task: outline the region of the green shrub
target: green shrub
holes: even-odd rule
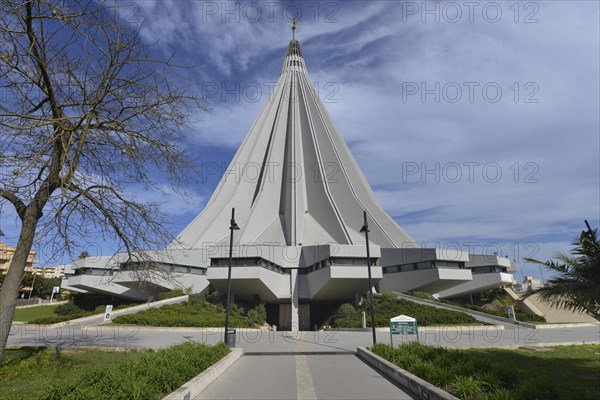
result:
[[[492,388],[501,386],[501,379],[499,375],[492,372],[482,370],[482,372],[480,372],[476,375],[477,379],[481,382],[485,388]],[[475,363],[475,368],[479,368],[477,359]]]
[[[75,316],[69,315],[57,316],[59,315],[56,316],[42,317],[30,321],[31,324],[50,325],[70,320],[75,318],[79,318],[76,314]]]
[[[267,316],[266,309],[264,304],[258,304],[257,306],[253,308],[248,311],[247,316],[248,322],[254,324],[259,325],[263,325],[266,321]]]
[[[152,399],[159,398],[173,391],[190,379],[206,369],[226,355],[230,350],[222,343],[212,347],[203,344],[183,343],[183,344],[154,352],[149,352],[137,359],[117,362],[108,367],[100,367],[92,368],[76,378],[50,386],[46,392],[41,398],[46,400],[107,399],[121,400]]]
[[[449,387],[449,386],[455,377],[448,369],[441,368],[440,369],[438,365],[437,368],[433,368],[429,373],[427,381],[439,387]]]
[[[491,393],[490,393],[485,396],[485,400],[511,400],[511,395],[509,390],[505,389],[499,389]]]
[[[411,296],[428,300],[435,300],[435,298],[430,294],[425,292],[418,291],[414,291],[406,293]]]
[[[451,390],[459,397],[464,400],[473,400],[478,398],[482,395],[483,391],[483,386],[481,382],[475,378],[471,376],[457,376],[453,382],[450,385]]]
[[[332,325],[337,328],[361,328],[362,326],[362,322],[358,322],[356,318],[340,318],[333,321],[332,320]]]
[[[182,289],[173,289],[173,290],[166,292],[160,293],[158,297],[159,297],[159,300],[163,300],[171,298],[178,297],[185,295],[184,290]]]
[[[201,293],[197,293],[193,294],[190,294],[188,297],[188,302],[196,302],[206,300],[206,295]]]
[[[342,319],[351,319],[359,317],[359,313],[358,311],[352,304],[348,303],[343,303],[339,308],[336,313],[336,317]]]
[[[74,315],[76,315],[84,313],[85,311],[71,302],[69,302],[57,306],[54,311],[55,314],[63,316]]]

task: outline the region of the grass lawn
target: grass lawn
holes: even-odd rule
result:
[[[13,320],[15,321],[28,322],[40,318],[54,317],[56,315],[54,311],[58,305],[41,305],[36,307],[24,308],[16,308]]]
[[[381,356],[437,386],[441,387],[462,399],[538,399],[542,400],[563,399],[600,399],[600,345],[562,346],[542,351],[529,350],[479,349],[456,350],[439,348],[412,343],[394,348],[381,344],[375,345],[374,352]]]
[[[523,375],[540,374],[556,385],[561,399],[576,398],[574,388],[584,389],[591,394],[590,398],[600,399],[600,345],[583,345],[579,346],[557,346],[545,351],[520,349],[514,350],[488,349],[480,349],[472,350],[474,354],[484,360],[488,360],[497,366],[509,366]]]
[[[213,347],[188,343],[183,344],[159,351],[119,352],[92,350],[55,354],[53,350],[41,349],[7,349],[4,366],[0,367],[0,398],[4,400],[25,399],[157,399],[172,391],[216,362],[230,351],[224,344]]]

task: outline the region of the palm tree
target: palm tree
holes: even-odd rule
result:
[[[546,286],[536,290],[528,295],[539,294],[542,300],[550,302],[553,307],[566,309],[581,312],[585,312],[595,318],[600,320],[600,241],[597,235],[598,229],[592,229],[586,219],[587,231],[582,231],[580,236],[571,243],[575,246],[571,251],[571,256],[561,252],[556,252],[553,257],[555,261],[551,260],[544,262],[530,258],[525,258],[524,261],[539,264],[557,273],[555,277],[549,280]]]

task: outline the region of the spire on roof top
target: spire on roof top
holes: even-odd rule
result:
[[[293,16],[291,30],[292,28],[292,39],[289,44],[288,49],[286,56],[295,55],[302,57],[302,54],[299,43],[296,39],[295,35],[297,28],[297,20],[295,16],[294,18]]]
[[[243,228],[235,235],[239,245],[255,246],[257,253],[265,246],[284,249],[288,246],[312,246],[318,244],[354,245],[364,242],[364,238],[358,231],[363,224],[363,214],[366,209],[369,220],[369,238],[371,242],[385,248],[398,248],[415,243],[380,206],[373,192],[332,120],[315,86],[311,82],[297,39],[290,40],[281,74],[273,90],[202,213],[179,235],[174,247],[182,243],[190,249],[204,248],[206,243],[229,243],[230,233],[228,229],[231,207],[236,208],[236,222]],[[321,255],[301,256],[290,261],[278,250],[272,252],[265,249],[265,253],[273,254],[269,260],[287,268],[315,265]],[[251,166],[258,169],[255,179],[236,179],[234,172],[241,166]],[[261,296],[280,296],[262,282]],[[290,25],[293,34],[297,28],[295,18]],[[332,166],[338,174],[332,179],[329,172]]]

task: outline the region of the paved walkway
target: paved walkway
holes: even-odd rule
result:
[[[298,353],[299,354],[265,355],[245,355],[194,399],[200,400],[227,399],[275,399],[279,400],[316,399],[416,399],[414,395],[396,386],[351,353],[314,355]]]
[[[293,335],[284,332],[283,341],[273,340],[266,343],[239,343],[244,346],[245,355],[199,395],[195,399],[278,399],[287,400],[304,399],[417,399],[408,391],[398,387],[367,365],[353,353],[357,348],[347,349],[337,341],[329,340],[331,343],[315,346],[315,332],[298,332]]]
[[[8,341],[10,346],[61,346],[149,348],[162,348],[188,341],[213,344],[223,341],[223,329],[211,328],[150,328],[127,326],[101,326],[73,325],[58,327],[22,324],[12,326]],[[420,328],[420,341],[427,344],[454,347],[517,347],[525,345],[563,344],[578,343],[600,343],[600,325],[590,326],[535,329],[518,326],[505,327],[491,326],[442,327]],[[274,332],[260,331],[249,329],[238,329],[236,346],[243,348],[245,352],[289,352],[290,345],[299,342],[305,344],[304,351],[315,352],[355,352],[358,346],[371,346],[371,331]],[[389,344],[389,329],[377,329],[377,341]],[[394,342],[416,340],[414,335],[402,336],[394,337]]]

